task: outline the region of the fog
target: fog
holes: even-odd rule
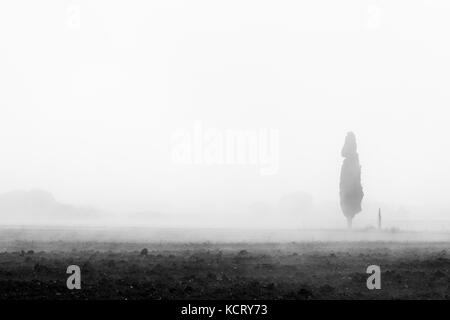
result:
[[[448,41],[450,4],[446,1],[280,1],[276,6],[270,1],[102,1],[19,1],[0,2],[0,216],[4,224],[29,224],[142,225],[173,227],[291,227],[300,228],[345,227],[345,219],[339,206],[339,174],[343,159],[340,153],[347,131],[354,131],[357,140],[363,190],[362,211],[355,217],[354,227],[375,226],[379,207],[386,228],[449,230],[450,134],[448,106],[450,102],[450,45]]]

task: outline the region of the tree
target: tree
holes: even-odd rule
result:
[[[344,158],[341,170],[340,181],[340,205],[344,215],[347,219],[348,228],[351,228],[353,217],[362,210],[361,206],[361,202],[364,195],[361,183],[361,168],[357,151],[357,147],[355,134],[352,132],[348,132],[341,153]]]

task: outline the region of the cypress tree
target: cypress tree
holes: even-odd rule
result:
[[[341,153],[344,158],[341,170],[340,181],[340,205],[344,215],[347,219],[348,228],[351,228],[353,217],[362,210],[361,206],[361,202],[364,195],[361,183],[361,168],[357,151],[357,147],[355,134],[352,132],[348,132]]]

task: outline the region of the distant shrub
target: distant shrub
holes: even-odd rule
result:
[[[399,228],[395,227],[392,227],[386,230],[390,233],[399,233],[401,230]]]
[[[147,256],[148,254],[148,249],[145,248],[141,250],[140,255],[143,256]]]

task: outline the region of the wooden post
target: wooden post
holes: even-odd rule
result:
[[[378,217],[378,229],[381,230],[381,208],[379,208]]]

